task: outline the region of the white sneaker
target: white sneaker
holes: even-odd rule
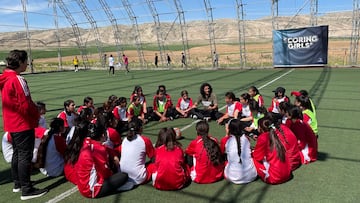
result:
[[[19,188],[14,188],[12,189],[13,193],[17,193],[21,191],[21,190],[20,186]]]
[[[194,115],[191,117],[195,120],[199,118],[195,115]]]

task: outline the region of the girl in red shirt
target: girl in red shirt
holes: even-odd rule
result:
[[[155,149],[155,163],[151,164],[152,170],[152,177],[153,185],[156,189],[163,190],[177,190],[183,188],[190,179],[189,170],[188,166],[185,164],[184,153],[181,147],[181,145],[176,139],[176,134],[173,128],[164,128],[160,130],[159,137],[160,138],[159,142],[163,142],[163,144],[159,146]]]
[[[88,132],[88,126],[91,122],[88,120],[81,120],[74,128],[74,132],[66,148],[64,156],[64,174],[67,180],[75,185],[77,185],[77,184],[79,180],[78,175],[77,175],[75,166],[78,160],[81,147],[82,147],[83,141],[85,138]]]
[[[303,116],[300,108],[296,107],[295,107],[290,110],[291,121],[289,124],[289,128],[293,131],[296,136],[298,140],[298,146],[300,150],[300,154],[302,163],[305,164],[316,161],[317,160],[317,156],[318,146],[317,139],[315,134],[311,128],[307,123],[303,121]]]
[[[224,163],[224,159],[219,147],[217,139],[209,135],[209,124],[205,121],[199,121],[196,126],[197,135],[196,139],[191,142],[185,152],[187,156],[190,156],[188,163],[191,168],[191,174],[190,174],[192,181],[202,184],[211,183],[221,180],[223,177]]]
[[[78,160],[75,166],[77,170],[77,174],[79,179],[77,185],[80,193],[84,196],[90,198],[95,198],[105,196],[117,191],[128,181],[128,177],[127,173],[117,172],[119,165],[119,157],[113,157],[111,153],[109,153],[108,149],[103,143],[106,139],[106,135],[105,118],[98,117],[96,124],[91,123],[88,127],[88,132],[87,136],[84,140],[79,155]]]
[[[253,158],[255,166],[257,170],[258,176],[265,182],[271,184],[278,184],[283,183],[289,180],[291,176],[291,170],[289,161],[286,155],[286,151],[285,147],[283,143],[284,141],[283,136],[279,135],[278,130],[280,128],[273,123],[271,118],[265,117],[259,120],[259,132],[261,133],[257,139],[257,143],[253,152]]]

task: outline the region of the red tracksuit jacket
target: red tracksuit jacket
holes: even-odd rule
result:
[[[26,81],[23,77],[19,75],[13,70],[9,69],[5,69],[0,77],[0,85],[2,101],[2,105],[4,126],[4,131],[13,132],[20,132],[36,128],[38,125],[38,121],[40,117],[37,107],[32,100],[29,88]]]

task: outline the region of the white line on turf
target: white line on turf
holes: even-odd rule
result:
[[[283,74],[279,76],[268,82],[258,88],[258,90],[260,90],[269,85],[273,83],[278,80],[287,75],[296,69],[293,69],[295,68],[291,69]],[[222,110],[226,108],[226,105],[225,105],[218,110]]]
[[[57,196],[56,196],[45,203],[55,203],[59,202],[67,197],[71,195],[77,191],[77,187],[74,187],[72,188]],[[285,76],[295,70],[293,69],[290,70],[283,74],[266,83],[258,88],[259,90],[271,84]],[[196,120],[194,121],[188,125],[180,129],[182,131],[183,131],[191,127],[195,124],[199,122],[201,120]],[[222,110],[226,108],[226,105],[222,107],[218,110]]]
[[[69,196],[78,191],[76,186],[72,188],[57,196],[56,196],[52,199],[51,199],[45,203],[55,203],[59,202]]]

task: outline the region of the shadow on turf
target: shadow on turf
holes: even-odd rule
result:
[[[11,173],[11,169],[9,168],[0,172],[0,185],[1,185],[13,182],[12,179]]]
[[[314,99],[315,101],[315,106],[319,106],[320,103],[324,95],[326,89],[328,85],[331,75],[332,69],[327,67],[324,67],[321,74],[312,87],[309,91],[310,95],[310,97]]]
[[[356,131],[360,131],[360,128],[350,128],[346,127],[332,126],[319,125],[318,127],[325,128],[335,129],[344,130]]]
[[[328,159],[328,153],[324,152],[322,152],[318,151],[317,158],[318,161],[326,161],[324,160]]]

